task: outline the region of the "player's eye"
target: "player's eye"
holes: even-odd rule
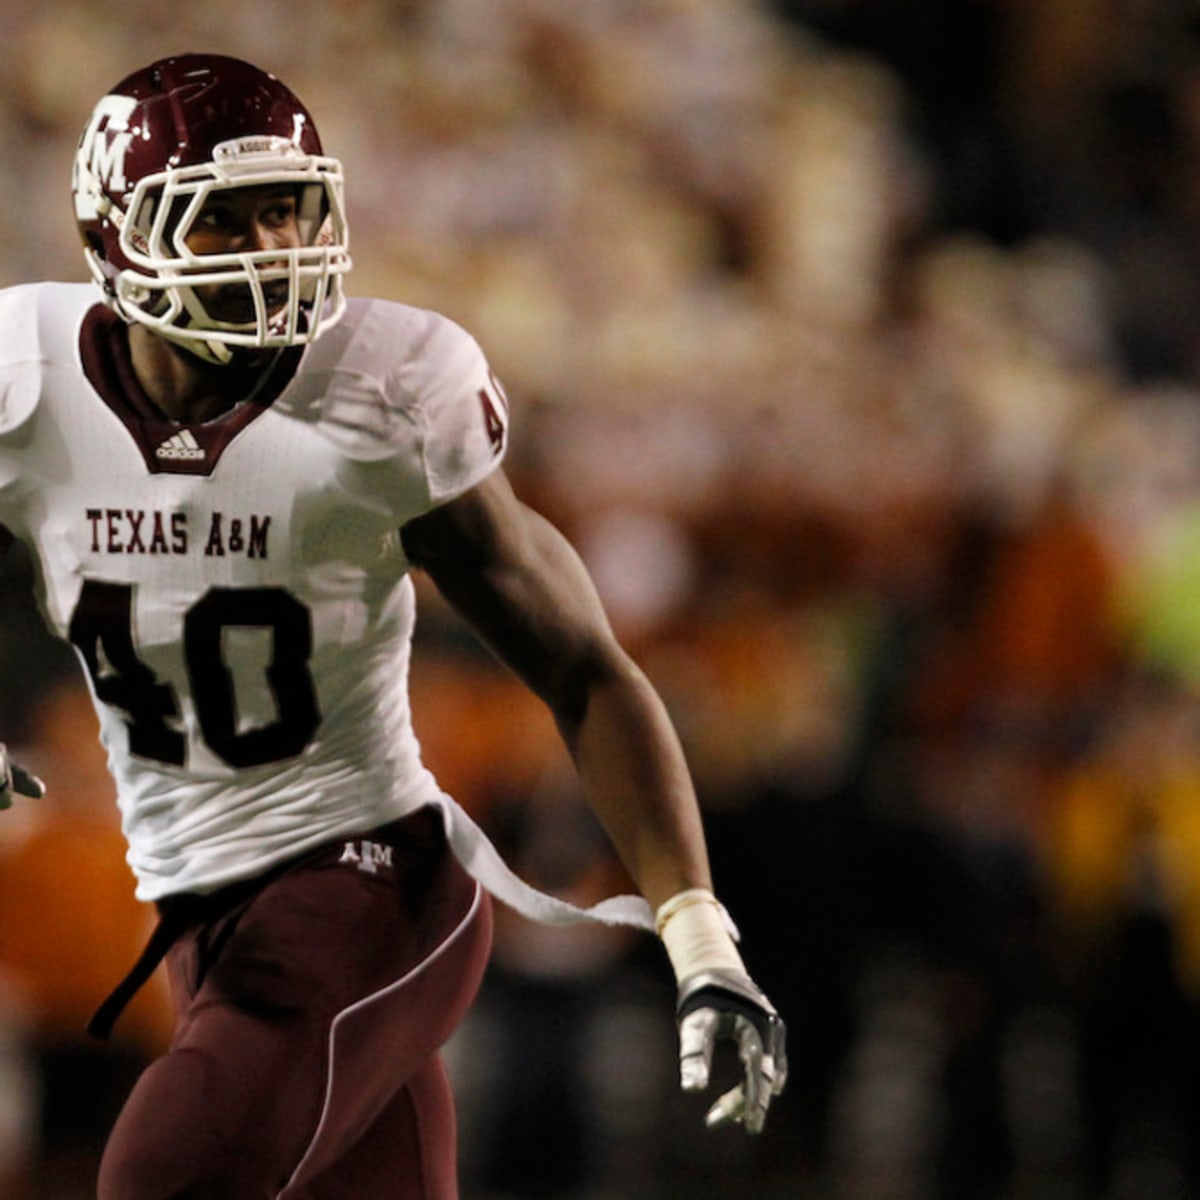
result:
[[[218,203],[211,203],[205,205],[196,217],[193,228],[206,232],[219,232],[226,231],[232,228],[235,219],[231,207],[227,205]]]
[[[296,218],[297,208],[295,198],[289,195],[275,200],[260,214],[260,218],[264,224],[276,228],[281,228],[289,224]]]

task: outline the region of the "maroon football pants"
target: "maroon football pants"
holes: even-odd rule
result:
[[[481,980],[491,941],[491,902],[448,851],[436,816],[420,815],[333,846],[277,876],[234,910],[188,927],[168,951],[167,963],[177,1018],[172,1045],[142,1076],[117,1120],[101,1165],[98,1200],[453,1200],[458,1196],[453,1099],[437,1050],[466,1013]]]

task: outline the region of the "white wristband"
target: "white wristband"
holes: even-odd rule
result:
[[[656,926],[666,949],[678,983],[701,971],[724,969],[745,972],[745,967],[730,932],[732,924],[713,894],[703,889],[690,889],[671,898],[657,910]]]

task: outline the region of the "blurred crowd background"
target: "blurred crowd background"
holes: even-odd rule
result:
[[[449,1049],[461,1101],[465,1200],[1172,1200],[1200,1195],[1200,314],[1200,14],[1192,0],[337,0],[326,3],[4,0],[0,24],[0,284],[84,277],[67,192],[74,143],[97,97],[134,67],[180,49],[235,53],[277,73],[303,97],[348,176],[355,290],[439,309],[476,333],[514,402],[513,479],[581,548],[623,637],[668,699],[695,767],[722,895],[743,927],[745,955],[790,1024],[792,1081],[762,1139],[700,1132],[704,1104],[675,1095],[670,977],[656,943],[604,930],[549,931],[500,913],[495,961],[476,1011]],[[85,1198],[108,1120],[164,1031],[162,992],[150,988],[105,1048],[79,1033],[92,1005],[136,953],[148,918],[135,906],[90,708],[71,655],[45,639],[17,550],[0,567],[0,732],[52,790],[0,822],[0,1195],[41,1200]],[[625,885],[581,801],[547,719],[423,585],[414,703],[429,762],[533,881],[582,900]]]

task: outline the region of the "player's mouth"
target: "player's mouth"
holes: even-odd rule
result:
[[[205,306],[211,317],[224,323],[240,325],[256,324],[258,313],[253,294],[249,286],[245,284],[230,284],[218,287],[209,295],[205,297]],[[262,288],[267,316],[273,316],[287,305],[289,292],[286,280],[265,283]]]

